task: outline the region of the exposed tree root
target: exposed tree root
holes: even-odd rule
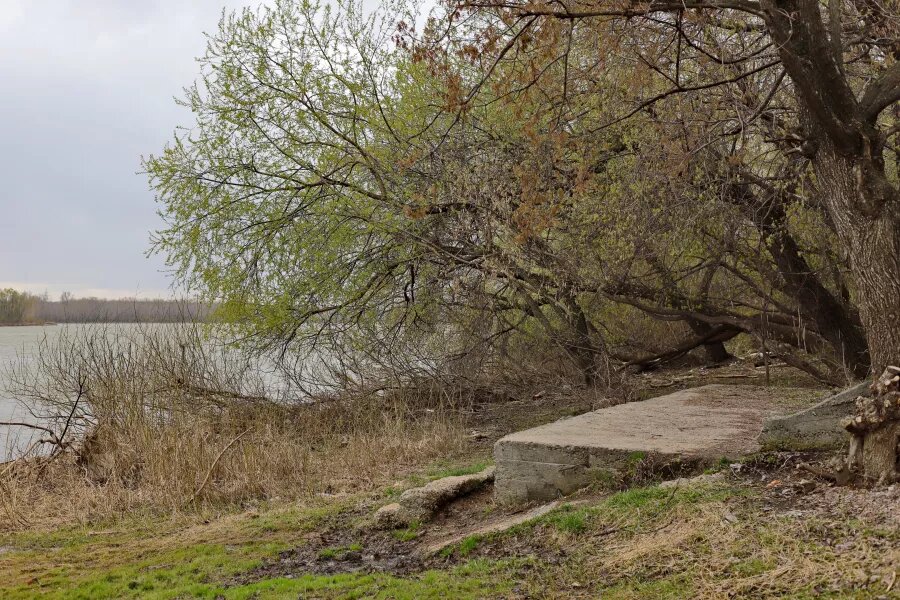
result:
[[[900,442],[900,367],[888,366],[884,372],[871,386],[872,397],[859,396],[856,400],[856,415],[845,420],[844,426],[852,435],[847,465],[850,470],[858,472],[879,484],[887,484],[900,480],[900,465],[898,465],[898,442]]]

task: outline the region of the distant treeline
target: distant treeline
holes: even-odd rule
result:
[[[50,323],[110,323],[202,321],[207,319],[211,311],[209,306],[195,301],[155,299],[139,299],[129,298],[112,300],[96,298],[77,298],[65,293],[57,300],[52,300],[45,296],[38,296],[10,289],[0,290],[0,323],[5,325]]]

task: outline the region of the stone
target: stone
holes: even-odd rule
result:
[[[375,526],[382,529],[388,529],[398,527],[403,525],[402,518],[402,506],[398,503],[391,503],[378,509],[374,516]]]
[[[647,458],[660,466],[677,463],[698,466],[712,463],[724,458],[736,459],[759,450],[757,439],[765,419],[778,412],[780,396],[796,390],[750,386],[724,385],[707,385],[639,402],[623,404],[591,412],[506,436],[495,444],[494,455],[496,466],[495,494],[500,502],[509,503],[551,500],[633,468],[635,460]]]
[[[445,477],[430,482],[424,486],[410,489],[402,493],[398,501],[380,508],[374,516],[376,526],[383,528],[393,528],[406,526],[416,521],[423,522],[431,519],[440,508],[459,497],[466,495],[493,481],[495,468],[491,466],[478,473],[467,475]]]
[[[792,450],[819,450],[841,448],[849,442],[849,435],[842,424],[843,419],[852,415],[855,410],[855,399],[859,396],[867,396],[871,394],[869,387],[872,381],[865,381],[826,398],[814,406],[786,416],[773,416],[765,421],[759,440],[763,447],[771,449]]]

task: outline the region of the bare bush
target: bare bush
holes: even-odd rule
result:
[[[447,409],[451,394],[436,387],[291,399],[262,377],[257,365],[246,356],[211,341],[203,329],[193,326],[128,328],[72,328],[53,341],[44,340],[33,358],[23,357],[8,373],[14,392],[40,423],[47,452],[32,450],[29,456],[0,468],[0,508],[9,516],[1,527],[14,528],[57,519],[88,521],[136,510],[151,512],[184,510],[278,498],[300,498],[324,492],[345,492],[367,487],[403,470],[404,466],[457,451],[461,443],[459,413]]]

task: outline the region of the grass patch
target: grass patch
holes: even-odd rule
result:
[[[590,519],[590,515],[587,509],[580,509],[567,504],[546,516],[545,522],[551,525],[560,532],[571,534],[578,534],[582,533],[588,529],[588,523]]]
[[[292,599],[310,597],[327,599],[363,598],[400,600],[439,599],[451,598],[465,600],[506,597],[515,585],[518,563],[514,561],[498,561],[472,560],[458,567],[445,571],[431,570],[414,577],[404,578],[381,574],[345,574],[329,576],[303,576],[296,579],[275,579],[228,590],[223,595],[227,600],[272,599]]]
[[[334,559],[339,559],[350,553],[362,551],[362,544],[358,543],[349,544],[351,545],[323,549],[318,553],[319,558],[327,560]]]
[[[261,514],[254,512],[241,514],[123,520],[117,523],[106,523],[104,528],[72,527],[51,532],[22,532],[3,536],[0,544],[14,550],[0,555],[0,598],[32,598],[37,594],[47,598],[138,598],[215,597],[224,589],[219,582],[255,567],[268,558],[275,558],[280,551],[293,547],[300,532],[314,530],[347,507],[346,501],[307,508],[293,507],[271,509]]]
[[[419,521],[412,521],[406,529],[397,530],[393,531],[393,536],[400,541],[406,542],[411,541],[419,536],[421,524]]]
[[[476,535],[466,537],[460,544],[459,547],[459,554],[464,557],[472,553],[478,546],[482,538]]]
[[[435,462],[426,468],[424,474],[414,474],[409,477],[410,482],[416,486],[423,485],[428,482],[447,477],[454,476],[472,475],[481,472],[492,464],[492,461],[484,459],[471,463],[458,463],[451,461],[443,460]]]
[[[602,596],[603,600],[642,600],[651,598],[657,600],[680,600],[693,597],[691,587],[684,576],[674,575],[657,580],[645,581],[638,579],[626,581],[611,587],[603,589]]]

